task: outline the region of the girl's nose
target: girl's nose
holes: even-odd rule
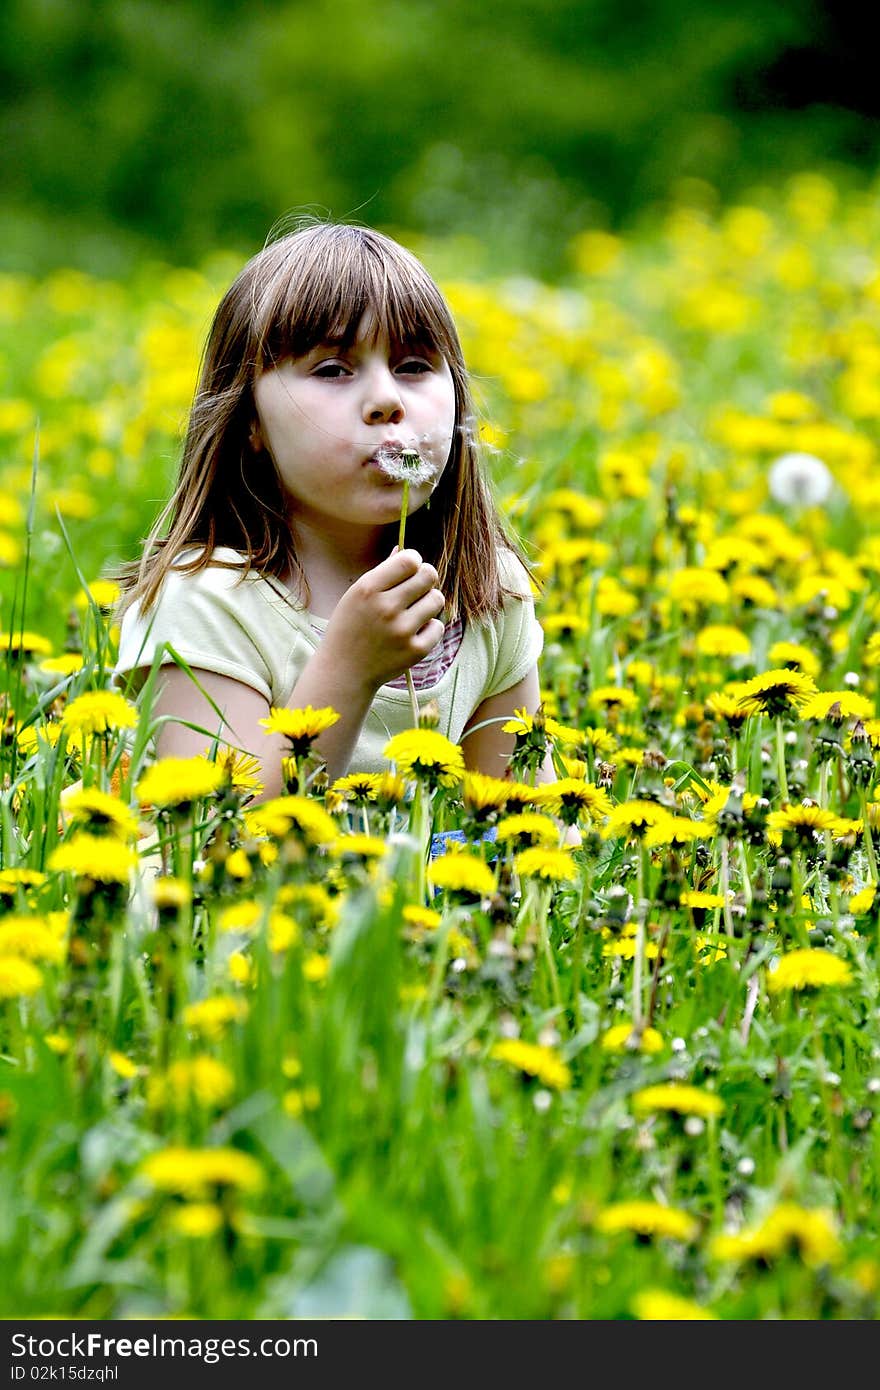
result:
[[[364,418],[369,423],[396,422],[403,418],[404,409],[401,395],[397,381],[394,375],[386,366],[369,374],[364,396]]]

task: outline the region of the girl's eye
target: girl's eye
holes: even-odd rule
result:
[[[325,362],[316,367],[313,373],[316,377],[333,378],[337,378],[347,373],[348,369],[343,364],[336,362]]]
[[[422,359],[407,359],[398,365],[397,370],[399,373],[410,374],[419,374],[431,372],[432,370],[431,364]]]

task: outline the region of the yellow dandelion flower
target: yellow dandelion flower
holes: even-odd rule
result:
[[[772,717],[778,717],[791,708],[798,709],[808,701],[816,692],[812,678],[796,670],[785,668],[780,668],[761,673],[743,683],[740,690],[739,705],[749,715],[762,713]]]
[[[816,805],[787,805],[783,808],[769,813],[767,817],[767,826],[769,831],[788,832],[803,840],[811,840],[816,832],[828,831],[835,835],[844,834],[849,823],[843,821],[832,812]]]
[[[529,735],[534,730],[542,726],[546,735],[560,743],[563,747],[578,746],[584,743],[586,735],[580,730],[564,726],[551,717],[542,716],[538,719],[523,708],[515,711],[515,717],[505,722],[501,727],[502,731],[520,736]]]
[[[829,719],[836,723],[851,719],[871,720],[875,713],[873,701],[853,691],[842,691],[822,692],[814,696],[799,709],[799,717],[803,720],[822,720]]]
[[[694,909],[710,910],[723,907],[725,899],[722,895],[700,890],[683,890],[679,897],[680,904]]]
[[[263,783],[260,778],[261,765],[258,759],[233,747],[220,745],[211,759],[222,772],[222,785],[256,796],[263,789]],[[204,755],[209,757],[209,749]]]
[[[212,1041],[220,1039],[232,1023],[241,1022],[247,1016],[248,1008],[246,1001],[229,995],[215,995],[185,1007],[182,1014],[183,1022],[186,1028]]]
[[[495,810],[503,810],[507,803],[508,793],[511,784],[506,780],[466,770],[462,781],[460,793],[463,804],[472,815]]]
[[[333,707],[314,708],[310,705],[302,708],[271,707],[269,716],[258,721],[268,734],[278,734],[289,741],[293,757],[303,757],[309,750],[313,742],[326,730],[338,722],[340,715]]]
[[[250,959],[241,951],[235,951],[228,956],[227,967],[229,978],[236,984],[244,986],[250,983],[254,975],[254,970]]]
[[[110,1066],[116,1075],[125,1080],[129,1080],[138,1075],[138,1065],[123,1053],[114,1050],[109,1053],[107,1059]]]
[[[561,815],[567,812],[587,815],[594,820],[603,819],[611,813],[612,806],[607,791],[579,778],[568,777],[535,788],[535,804],[554,815]]]
[[[82,879],[89,879],[104,883],[127,884],[138,863],[138,853],[114,836],[97,836],[84,832],[76,832],[54,850],[47,861],[49,869],[61,872],[69,872]]]
[[[142,775],[135,788],[135,794],[142,805],[163,809],[186,809],[194,802],[214,794],[223,785],[223,769],[202,756],[188,758],[169,757],[158,760]]]
[[[62,726],[60,720],[51,720],[35,725],[28,725],[20,730],[17,741],[22,752],[27,758],[39,750],[41,743],[53,748],[58,744],[62,731]]]
[[[166,1072],[151,1076],[147,1088],[147,1100],[152,1109],[167,1105],[176,1110],[182,1110],[192,1103],[207,1109],[220,1108],[228,1102],[234,1093],[234,1076],[227,1066],[206,1054],[199,1054],[192,1058],[172,1063]]]
[[[747,636],[738,628],[729,625],[718,624],[707,626],[701,629],[696,638],[696,650],[701,655],[717,658],[728,658],[741,655],[748,656],[751,650],[751,644]]]
[[[818,676],[821,668],[819,660],[811,649],[799,644],[783,641],[778,641],[769,648],[768,655],[769,661],[777,667],[786,667],[799,669],[803,674],[813,679]]]
[[[60,676],[67,676],[79,671],[83,668],[83,657],[81,653],[69,652],[56,656],[47,658],[39,664],[38,669],[47,675]]]
[[[697,567],[684,567],[672,573],[669,581],[668,590],[670,599],[678,604],[687,612],[693,612],[699,609],[727,604],[729,597],[729,587],[720,574],[715,570]]]
[[[424,778],[430,785],[455,786],[462,780],[465,771],[464,758],[461,748],[435,730],[419,728],[405,731],[392,737],[383,750],[383,756],[396,765],[399,774],[406,778]]]
[[[48,656],[52,650],[52,643],[42,635],[25,630],[10,632],[0,632],[0,651],[28,655],[39,655]]]
[[[61,963],[65,955],[65,947],[63,939],[47,925],[43,919],[22,914],[12,914],[0,919],[0,957],[15,956],[32,962]]]
[[[180,1146],[171,1146],[148,1156],[139,1166],[138,1174],[158,1191],[188,1198],[206,1197],[216,1189],[228,1189],[248,1193],[259,1192],[265,1184],[263,1169],[257,1160],[250,1155],[239,1150],[227,1147],[197,1149]]]
[[[780,596],[768,580],[759,575],[746,574],[734,577],[730,584],[730,591],[733,599],[741,601],[746,608],[773,610],[779,607]],[[785,660],[771,655],[770,660]]]
[[[330,972],[331,964],[329,957],[313,952],[304,959],[302,969],[304,978],[311,983],[323,983],[327,978]]]
[[[702,821],[693,820],[687,817],[670,815],[667,818],[659,821],[647,828],[643,838],[644,845],[649,848],[664,846],[684,846],[697,840],[711,837],[714,832],[712,825]]]
[[[767,974],[767,988],[771,993],[829,986],[845,986],[851,982],[852,970],[848,963],[826,950],[819,948],[806,948],[791,951],[782,956],[775,970]]]
[[[121,596],[120,586],[114,581],[106,579],[97,579],[89,583],[87,592],[82,590],[77,594],[74,600],[75,606],[81,610],[87,609],[92,601],[101,611],[108,611],[113,608]]]
[[[599,1212],[595,1220],[595,1227],[604,1233],[611,1234],[627,1231],[646,1237],[662,1237],[687,1242],[692,1241],[698,1230],[698,1223],[694,1217],[682,1210],[646,1200],[631,1200],[611,1204]]]
[[[572,637],[586,633],[589,629],[589,622],[583,615],[573,611],[564,611],[551,614],[542,615],[541,622],[546,636],[550,638],[557,637]]]
[[[263,914],[263,907],[253,899],[229,905],[218,914],[217,923],[218,930],[223,933],[236,931],[250,934],[256,931],[260,924]]]
[[[131,808],[118,797],[95,788],[84,788],[76,785],[64,789],[60,796],[61,811],[74,823],[84,823],[95,829],[105,829],[124,838],[136,839],[139,834],[139,823]]]
[[[670,1111],[678,1114],[710,1118],[720,1115],[725,1107],[718,1096],[693,1086],[677,1083],[653,1085],[635,1092],[632,1097],[634,1109],[642,1114],[657,1110]]]
[[[514,857],[514,870],[522,878],[538,878],[550,883],[573,882],[577,877],[577,866],[570,853],[564,849],[553,849],[541,846],[535,846],[521,851]]]
[[[377,836],[358,833],[350,833],[339,836],[332,849],[333,856],[342,859],[351,858],[365,862],[377,861],[383,858],[388,852],[388,845],[385,840]]]
[[[740,707],[738,697],[732,693],[722,691],[711,693],[706,700],[705,707],[708,715],[717,720],[723,720],[731,731],[736,732],[742,727],[748,716],[746,711]]]
[[[635,1295],[632,1302],[632,1309],[636,1317],[641,1320],[716,1320],[717,1315],[691,1300],[664,1290],[650,1288],[643,1290]]]
[[[817,1268],[827,1264],[836,1264],[842,1257],[843,1251],[833,1214],[825,1208],[810,1209],[788,1202],[779,1205],[761,1222],[737,1233],[717,1235],[709,1246],[709,1254],[718,1261],[777,1260],[788,1254],[794,1254],[810,1267]]]
[[[158,909],[178,909],[187,905],[191,898],[192,892],[188,884],[182,879],[168,875],[157,877],[153,882],[151,892],[152,899]]]
[[[43,982],[43,974],[28,960],[14,955],[2,955],[0,959],[0,1001],[31,996],[39,990]]]
[[[559,829],[551,817],[536,811],[526,811],[504,817],[498,822],[496,833],[497,840],[502,844],[509,844],[522,849],[539,845],[558,845],[560,834]]]
[[[169,1223],[171,1228],[179,1234],[194,1239],[210,1237],[222,1228],[224,1218],[222,1208],[215,1203],[205,1202],[187,1202],[169,1211]]]
[[[358,807],[376,800],[381,774],[365,772],[346,774],[334,780],[331,786],[331,790],[342,795],[344,799],[351,802]]]
[[[628,687],[605,685],[593,689],[588,698],[588,703],[592,708],[607,710],[632,710],[638,708],[639,698],[635,691]]]
[[[855,916],[862,915],[870,911],[873,906],[876,894],[876,885],[870,883],[850,898],[848,904],[848,910]]]
[[[634,800],[621,803],[612,809],[601,832],[604,838],[640,838],[651,828],[661,825],[672,819],[671,813],[656,802],[643,800]]]
[[[492,896],[496,888],[495,876],[490,867],[475,855],[467,853],[452,853],[439,856],[432,861],[427,870],[428,882],[435,888],[452,896],[459,896],[468,901]]]
[[[490,1052],[492,1058],[506,1063],[515,1069],[534,1077],[544,1085],[557,1090],[568,1089],[572,1079],[570,1069],[553,1048],[545,1045],[531,1043],[517,1039],[505,1039],[493,1045]]]
[[[306,844],[316,848],[328,847],[334,843],[339,833],[339,826],[317,801],[307,796],[289,795],[271,799],[245,815],[246,826],[252,835],[265,835],[277,838],[287,836],[294,829]]]
[[[660,1033],[652,1027],[646,1027],[638,1033],[630,1022],[611,1026],[601,1037],[601,1050],[616,1053],[636,1051],[648,1054],[656,1054],[663,1050],[665,1044]]]
[[[728,952],[728,944],[726,940],[697,934],[694,939],[694,947],[696,955],[697,963],[703,966],[709,966],[727,958]]]
[[[69,736],[102,735],[112,731],[136,727],[138,716],[134,705],[117,692],[103,690],[82,694],[71,701],[65,706],[61,716],[61,727]]]
[[[432,931],[439,927],[443,916],[435,910],[417,905],[408,905],[403,908],[402,915],[403,920],[407,927],[417,934],[427,931]]]
[[[268,943],[270,951],[274,954],[280,954],[287,950],[299,940],[300,932],[299,925],[295,919],[283,912],[273,908],[269,915],[268,924]]]
[[[22,867],[0,870],[0,895],[14,896],[18,890],[38,887],[47,881],[47,876],[44,872]]]

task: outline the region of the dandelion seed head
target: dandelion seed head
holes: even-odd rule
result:
[[[397,449],[390,446],[384,446],[376,452],[375,459],[385,476],[391,480],[400,482],[407,481],[412,485],[419,485],[434,481],[436,472],[435,464],[423,458],[415,449]]]
[[[744,1177],[751,1177],[754,1173],[756,1169],[756,1162],[750,1157],[743,1157],[737,1164],[737,1172]]]
[[[769,467],[768,484],[772,497],[784,505],[799,507],[822,506],[829,498],[833,485],[833,476],[822,460],[808,453],[792,452],[778,456]]]

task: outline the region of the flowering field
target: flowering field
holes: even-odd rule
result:
[[[0,804],[0,1226],[5,1316],[198,1317],[875,1319],[880,1297],[880,935],[877,681],[880,668],[880,201],[806,174],[749,207],[681,206],[627,241],[588,231],[574,241],[566,286],[442,275],[481,400],[479,428],[501,500],[533,559],[545,636],[542,712],[519,721],[513,781],[463,774],[460,750],[428,727],[393,741],[386,774],[327,781],[310,750],[327,712],[273,713],[289,740],[288,795],[256,804],[253,768],[226,748],[180,764],[153,761],[149,684],[137,705],[112,688],[114,565],[132,556],[168,488],[204,329],[237,258],[189,272],[151,265],[125,286],[62,271],[41,282],[0,276],[0,613],[5,689]],[[533,772],[549,746],[561,781],[538,791]],[[464,831],[428,861],[430,832]]]

